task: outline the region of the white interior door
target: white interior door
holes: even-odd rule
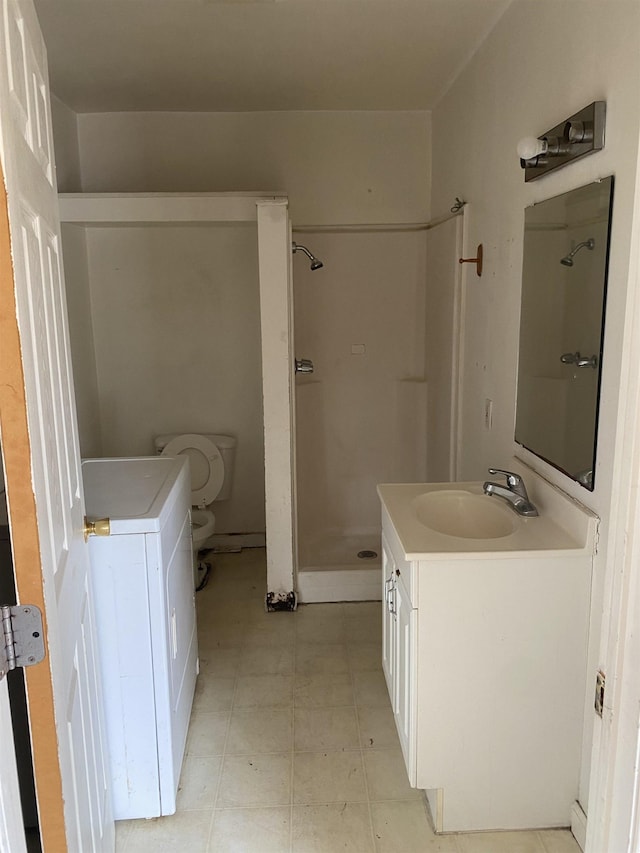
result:
[[[18,783],[11,718],[6,677],[0,683],[0,730],[2,734],[0,741],[0,848],[1,853],[26,853],[26,847]]]
[[[97,668],[88,551],[83,539],[84,503],[67,324],[45,48],[31,0],[2,0],[2,21],[0,27],[0,155],[5,179],[17,318],[28,426],[30,467],[39,541],[39,563],[31,571],[42,576],[47,630],[47,662],[51,672],[66,840],[71,851],[108,851],[115,846],[105,761],[99,675]],[[17,522],[14,498],[25,484],[15,482],[3,425],[7,492],[11,525]],[[27,570],[15,564],[19,600],[28,592],[29,584],[20,589]],[[41,796],[36,759],[36,788]],[[32,726],[36,711],[31,702]]]

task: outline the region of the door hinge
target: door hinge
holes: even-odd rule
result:
[[[605,686],[605,675],[602,671],[598,671],[596,675],[596,681],[594,707],[597,715],[603,717]]]
[[[19,667],[25,667],[35,665],[44,659],[45,654],[42,619],[42,613],[36,605],[0,605],[0,616],[2,628],[0,635],[0,681],[9,671]]]

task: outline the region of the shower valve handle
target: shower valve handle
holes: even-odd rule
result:
[[[303,358],[299,359],[295,358],[295,373],[312,374],[314,371],[314,367],[313,362],[309,359]]]

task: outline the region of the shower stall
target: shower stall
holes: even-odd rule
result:
[[[459,328],[460,298],[459,250],[462,217],[433,226],[389,226],[304,230],[304,241],[325,264],[314,272],[304,261],[293,260],[293,346],[296,358],[311,361],[314,371],[295,374],[295,453],[297,569],[296,588],[300,602],[380,599],[380,509],[376,487],[380,483],[455,479],[454,461],[457,403],[454,385],[458,346],[455,331]]]

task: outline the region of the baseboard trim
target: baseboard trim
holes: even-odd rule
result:
[[[586,845],[587,823],[587,817],[579,802],[575,801],[572,806],[571,811],[571,831],[581,849],[584,851]]]
[[[423,791],[424,797],[434,833],[438,834],[442,834],[443,830],[443,799],[444,791],[441,787],[437,789],[428,789]]]
[[[353,601],[374,601],[381,600],[381,571],[379,567],[361,567],[353,568],[346,566],[342,568],[307,568],[297,571],[297,594],[299,603],[311,603]]]
[[[265,547],[266,543],[266,534],[262,533],[239,533],[237,534],[214,534],[206,541],[203,550],[210,549],[220,553],[227,552],[236,552],[240,551],[244,548],[254,548]]]

